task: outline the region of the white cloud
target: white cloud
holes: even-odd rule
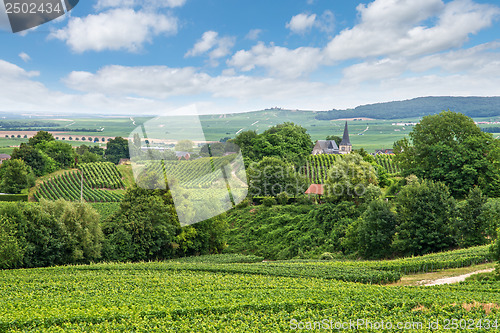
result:
[[[21,52],[18,56],[25,62],[29,62],[31,59],[31,57],[26,53],[25,52]]]
[[[131,8],[140,6],[140,7],[156,9],[154,8],[171,8],[180,7],[185,4],[186,0],[98,0],[95,6],[96,10],[100,10],[108,8]]]
[[[249,31],[245,37],[246,39],[253,40],[257,40],[261,34],[262,32],[262,30],[260,29],[253,29]]]
[[[198,73],[193,67],[179,68],[171,68],[164,66],[134,67],[118,66],[114,65],[104,67],[94,74],[89,72],[75,71],[70,73],[64,80],[68,87],[79,91],[96,93],[101,92],[108,95],[115,96],[134,95],[152,98],[163,99],[174,96],[198,94],[211,78],[205,73]]]
[[[216,59],[221,58],[226,56],[230,53],[235,41],[233,37],[219,37],[218,33],[214,31],[206,31],[202,36],[202,38],[196,42],[192,49],[185,53],[185,57],[199,56],[209,51],[209,56],[212,61]],[[217,64],[214,61],[213,64]]]
[[[227,63],[231,66],[238,68],[243,71],[250,71],[257,67],[262,67],[267,69],[271,75],[280,77],[295,78],[305,75],[316,69],[321,62],[321,50],[317,48],[307,47],[302,47],[292,50],[286,48],[273,45],[267,46],[262,43],[257,43],[250,51],[241,50],[235,53],[231,59]]]
[[[65,28],[52,32],[49,37],[65,41],[68,46],[75,52],[80,53],[87,51],[119,50],[124,49],[133,52],[140,50],[144,43],[151,42],[153,36],[164,34],[169,35],[177,33],[177,19],[168,15],[158,14],[141,11],[135,11],[132,9],[114,9],[95,15],[89,15],[84,18],[75,17],[71,19]]]
[[[468,40],[468,36],[490,26],[494,20],[500,13],[498,8],[490,5],[478,4],[468,0],[455,0],[445,5],[441,0],[422,0],[418,1],[404,0],[376,0],[368,5],[361,4],[357,7],[360,17],[360,23],[352,28],[343,31],[330,41],[326,49],[326,54],[328,58],[334,61],[356,58],[393,55],[411,56],[427,54],[461,46]],[[438,19],[436,25],[429,27],[421,24],[425,21],[432,18]]]
[[[316,18],[316,14],[306,15],[308,14],[302,13],[292,17],[290,21],[286,24],[286,28],[290,29],[293,33],[299,34],[303,34],[308,31],[314,26]]]

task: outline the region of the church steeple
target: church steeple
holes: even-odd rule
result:
[[[342,153],[350,153],[352,150],[352,146],[350,142],[348,130],[348,125],[346,120],[346,122],[342,140],[339,146],[339,152]]]

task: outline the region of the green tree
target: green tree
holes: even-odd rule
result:
[[[354,200],[356,201],[365,194],[367,188],[370,184],[374,185],[378,184],[377,174],[375,169],[371,163],[364,161],[360,155],[355,153],[351,153],[336,161],[334,165],[330,169],[328,173],[328,178],[326,182],[326,192],[327,196],[335,200]]]
[[[191,140],[179,140],[175,146],[175,151],[192,152],[194,148],[194,142]]]
[[[17,227],[15,222],[9,216],[0,215],[0,269],[20,267],[24,254],[24,249],[23,249],[17,236]]]
[[[39,132],[28,140],[28,144],[33,147],[36,147],[38,144],[46,142],[54,141],[55,139],[51,133],[44,131],[39,131]]]
[[[299,174],[291,164],[276,157],[265,157],[258,163],[253,163],[248,167],[247,172],[249,187],[249,196],[276,196],[280,193],[285,192],[289,195],[294,196],[298,194],[304,193],[307,188],[307,180],[303,176]]]
[[[487,240],[486,238],[488,227],[488,222],[482,213],[488,198],[483,194],[480,188],[476,187],[470,190],[468,195],[464,201],[459,202],[458,206],[458,217],[457,221],[458,243],[461,247],[467,247],[486,244]]]
[[[58,141],[41,142],[37,146],[37,148],[44,152],[56,162],[58,168],[69,168],[74,166],[75,156],[75,152],[70,144]]]
[[[392,211],[392,207],[390,203],[382,200],[373,200],[368,206],[366,210],[356,224],[356,231],[350,237],[354,237],[354,241],[350,243],[354,245],[354,250],[357,250],[358,254],[367,259],[379,259],[390,256],[392,252],[391,244],[396,231],[396,214]]]
[[[180,227],[170,193],[166,190],[148,190],[133,186],[128,189],[118,211],[104,224],[103,230],[106,236],[106,243],[104,249],[106,260],[130,261],[166,259],[173,257],[175,250],[175,237],[180,231]]]
[[[0,168],[0,192],[6,193],[17,194],[21,193],[21,191],[29,187],[34,185],[34,177],[30,168],[25,164],[23,160],[17,159],[11,159],[3,162]]]
[[[15,148],[12,154],[12,159],[20,159],[24,161],[27,165],[31,167],[36,176],[41,176],[45,174],[50,173],[56,170],[57,166],[55,161],[45,153],[42,151],[25,143],[21,143],[20,148]]]
[[[334,140],[336,142],[337,146],[339,146],[342,140],[342,138],[338,136],[334,135],[330,135],[325,138],[327,140]]]
[[[112,139],[107,142],[107,147],[105,153],[105,159],[118,165],[120,159],[125,158],[130,158],[128,141],[121,137],[117,137],[114,139]]]
[[[395,143],[396,159],[402,167],[404,175],[414,174],[420,178],[444,182],[450,189],[453,196],[463,198],[475,186],[479,186],[488,196],[500,196],[500,143],[489,133],[482,132],[472,119],[462,114],[449,111],[444,111],[439,114],[423,117],[422,121],[413,128],[409,135],[409,139],[404,139]]]
[[[424,180],[423,182],[415,181],[403,187],[396,197],[395,201],[397,214],[397,222],[396,233],[393,244],[394,249],[402,255],[420,255],[428,253],[441,251],[450,248],[456,244],[453,235],[453,225],[455,213],[455,201],[451,196],[447,187],[444,183]]]

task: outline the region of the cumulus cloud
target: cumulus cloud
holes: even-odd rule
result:
[[[25,62],[29,62],[31,59],[31,57],[27,54],[25,52],[21,52],[18,56]]]
[[[403,0],[377,0],[367,5],[360,4],[357,8],[360,18],[360,23],[352,28],[343,31],[330,41],[325,50],[326,56],[332,61],[380,56],[395,55],[409,56],[422,55],[461,46],[468,40],[468,36],[490,26],[494,20],[500,13],[498,8],[490,5],[478,4],[468,0],[456,0],[446,4],[439,0],[423,0],[419,1]],[[436,19],[437,23],[433,26],[426,26],[423,22],[429,19]]]
[[[231,48],[233,47],[235,42],[233,37],[219,37],[218,33],[214,31],[207,31],[202,35],[201,39],[196,42],[192,49],[185,53],[185,57],[199,56],[204,54],[210,51],[208,54],[211,60],[213,60],[227,56],[231,52]]]
[[[262,67],[267,69],[271,75],[276,76],[290,78],[296,78],[307,74],[316,69],[321,62],[321,50],[317,48],[307,47],[301,47],[293,50],[272,44],[268,46],[263,43],[259,43],[247,51],[243,50],[236,52],[232,58],[226,63],[243,71],[250,71],[258,67]]]
[[[299,34],[303,34],[308,31],[314,26],[316,18],[316,14],[306,15],[308,14],[302,13],[292,17],[292,19],[286,24],[286,28],[290,29],[293,33]]]
[[[152,8],[171,8],[180,7],[185,4],[186,0],[98,0],[95,6],[96,10],[100,10],[108,8],[131,8],[141,6],[139,7]]]
[[[134,52],[142,49],[144,43],[151,42],[152,37],[162,34],[171,35],[177,33],[177,19],[172,16],[128,9],[113,9],[108,11],[94,15],[89,15],[83,18],[75,17],[71,19],[65,28],[52,32],[49,37],[64,41],[74,52],[81,53],[86,51],[123,50]]]

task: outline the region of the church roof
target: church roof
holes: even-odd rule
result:
[[[345,127],[342,140],[340,144],[340,145],[351,146],[350,140],[349,137],[347,121],[346,120]]]

